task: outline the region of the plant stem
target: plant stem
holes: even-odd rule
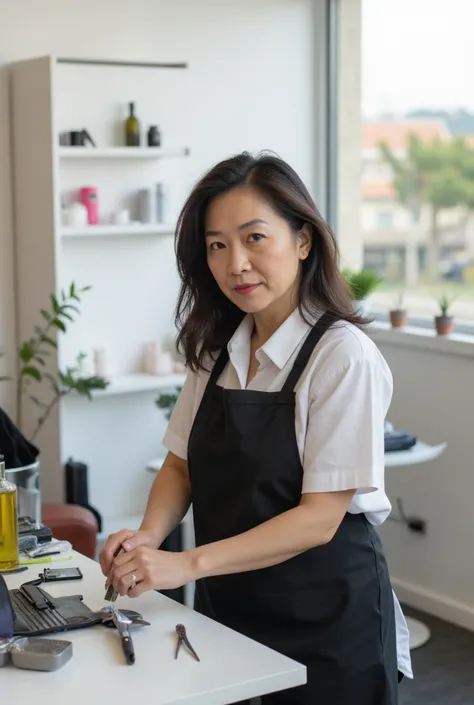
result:
[[[22,390],[21,377],[19,374],[18,376],[16,388],[16,410],[17,424],[20,430],[22,427]]]
[[[25,377],[23,371],[27,364],[24,364],[19,366],[16,390],[16,405],[17,423],[19,428],[22,429],[22,397],[25,390]],[[37,336],[32,345],[32,352],[33,350],[32,359],[33,359],[40,349],[43,338],[53,326],[51,319]]]
[[[66,396],[71,390],[71,389],[61,392],[60,394],[56,394],[50,402],[45,408],[45,412],[41,417],[36,427],[31,435],[30,440],[33,442],[35,438],[46,421],[53,409],[60,399]]]

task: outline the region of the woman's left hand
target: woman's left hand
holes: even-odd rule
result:
[[[136,597],[148,590],[157,590],[172,589],[180,587],[193,579],[190,559],[188,552],[172,552],[151,548],[147,546],[139,546],[138,548],[121,552],[114,560],[106,584],[106,588],[111,584],[120,595],[127,595],[131,597]]]

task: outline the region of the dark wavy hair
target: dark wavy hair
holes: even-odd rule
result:
[[[298,302],[301,315],[310,324],[312,315],[322,309],[338,320],[348,321],[360,326],[368,321],[354,312],[348,287],[340,272],[337,242],[328,224],[324,221],[303,182],[291,167],[278,157],[264,153],[256,157],[245,152],[220,162],[204,175],[193,189],[182,209],[177,223],[175,249],[181,284],[174,318],[178,329],[177,346],[184,355],[188,367],[193,370],[205,369],[205,359],[212,358],[228,341],[245,315],[241,310],[226,297],[217,284],[208,266],[205,239],[205,221],[207,208],[214,198],[236,187],[249,186],[256,188],[279,216],[286,220],[295,235],[306,225],[311,229],[312,245],[309,255],[302,263]]]

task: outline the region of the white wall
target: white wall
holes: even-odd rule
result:
[[[473,436],[474,401],[473,367],[474,359],[470,344],[466,344],[468,356],[421,348],[414,348],[387,343],[388,334],[383,334],[378,344],[391,367],[394,378],[394,398],[388,417],[399,428],[413,433],[426,442],[433,443],[448,442],[446,452],[437,461],[410,467],[388,469],[386,475],[388,493],[394,505],[394,515],[397,515],[396,498],[401,497],[407,514],[421,517],[427,521],[427,536],[412,534],[401,524],[389,521],[383,525],[381,533],[387,552],[395,588],[401,598],[409,603],[474,630],[474,576],[473,557],[474,535],[473,508],[474,485]]]
[[[179,122],[186,129],[185,142],[192,150],[185,171],[183,194],[204,170],[218,160],[240,150],[273,149],[296,168],[311,190],[315,188],[315,153],[322,154],[315,143],[314,118],[318,80],[314,66],[314,41],[313,2],[309,0],[261,0],[238,2],[203,0],[136,0],[133,4],[120,0],[112,4],[90,0],[44,0],[17,0],[13,3],[0,0],[0,75],[0,346],[6,348],[9,374],[14,372],[15,330],[13,256],[14,230],[11,211],[10,132],[7,80],[7,63],[47,54],[59,56],[160,61],[188,61],[190,66],[186,89],[188,93]],[[127,488],[138,483],[134,504],[139,506],[146,494],[147,476],[136,474],[148,459],[159,452],[163,426],[149,396],[127,401],[121,412],[117,398],[76,409],[78,420],[83,415],[84,445],[69,450],[87,461],[87,444],[101,444],[100,428],[107,429],[107,438],[114,440],[103,452],[109,461],[91,480],[91,503],[99,489],[109,485],[114,491],[108,506],[123,512]],[[166,304],[159,314],[168,319],[170,329],[176,279],[173,269],[172,247],[167,247],[166,263],[161,262],[160,273],[166,293]],[[0,404],[14,414],[13,385],[0,384]],[[124,427],[124,409],[136,419],[141,413],[140,434],[129,425],[127,438],[117,430]],[[155,98],[158,123],[162,95]],[[140,444],[140,451],[131,458],[129,449]],[[58,487],[53,499],[59,498],[63,489]],[[118,462],[121,480],[117,483]],[[131,99],[124,94],[124,103]]]

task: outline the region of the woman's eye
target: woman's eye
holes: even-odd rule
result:
[[[254,233],[249,236],[249,237],[252,241],[257,242],[258,242],[263,239],[264,239],[265,236],[263,234],[255,233]]]
[[[211,244],[210,242],[209,249],[212,250],[217,250],[222,248],[223,246],[223,244],[219,242],[212,242]]]

